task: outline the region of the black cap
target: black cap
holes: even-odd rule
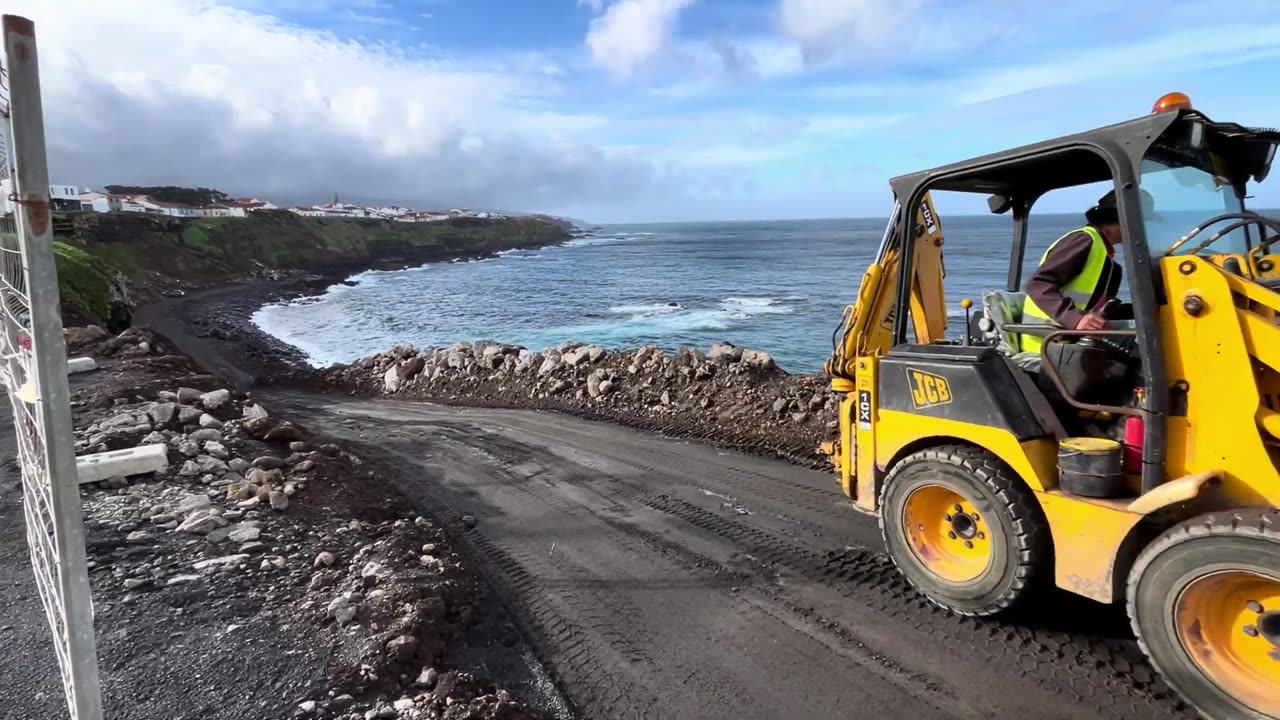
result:
[[[1086,211],[1086,218],[1090,223],[1101,224],[1118,222],[1117,192],[1113,189],[1102,196],[1093,207]],[[1155,206],[1154,199],[1148,191],[1139,188],[1138,192],[1142,203],[1142,211],[1145,218],[1151,220],[1161,220],[1159,214],[1155,212]]]

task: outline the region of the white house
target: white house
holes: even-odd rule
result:
[[[73,185],[49,185],[49,195],[52,209],[57,211],[80,210],[79,189]],[[15,206],[10,197],[14,191],[13,184],[11,179],[0,180],[0,214],[7,214],[14,211]]]
[[[237,206],[217,205],[212,205],[197,209],[197,214],[202,217],[246,217],[246,211],[242,208]]]
[[[168,202],[151,200],[151,203],[158,208],[159,214],[175,217],[199,217],[199,210],[195,207],[179,203]]]
[[[300,216],[309,217],[322,217],[326,214],[323,211],[313,207],[290,207],[289,211]]]
[[[259,210],[273,210],[279,208],[268,201],[264,201],[253,198],[238,198],[229,202],[228,206],[234,208],[239,208],[246,213]]]
[[[109,198],[107,194],[91,191],[89,192],[81,193],[79,197],[80,209],[83,211],[105,213],[111,210]]]
[[[140,195],[122,195],[108,194],[109,207],[110,211],[121,212],[158,213],[160,210],[158,206],[146,196]]]

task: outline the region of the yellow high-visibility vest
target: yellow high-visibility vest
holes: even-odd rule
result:
[[[1062,236],[1047,248],[1040,261],[1041,265],[1055,246],[1066,237],[1077,232],[1085,232],[1091,237],[1092,243],[1086,264],[1082,271],[1062,289],[1063,294],[1069,298],[1078,310],[1085,311],[1098,285],[1109,257],[1106,244],[1098,230],[1090,226],[1085,226]],[[1056,325],[1050,316],[1035,303],[1028,293],[1023,302],[1021,324],[1033,324]],[[1019,343],[1021,352],[1039,352],[1043,342],[1042,338],[1027,334],[1020,334]]]

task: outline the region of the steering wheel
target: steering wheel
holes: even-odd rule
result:
[[[1252,250],[1250,255],[1260,252],[1276,242],[1280,242],[1280,221],[1250,211],[1220,214],[1203,222],[1181,237],[1165,252],[1164,257],[1172,256],[1184,245],[1212,225],[1229,220],[1235,221],[1218,231],[1196,246],[1187,255],[1195,255],[1206,249],[1228,233],[1251,224],[1258,224],[1265,238],[1268,227],[1277,233]]]
[[[1106,351],[1113,356],[1117,356],[1126,361],[1132,358],[1135,346],[1132,338],[1113,339],[1113,337],[1097,335],[1088,335],[1082,337],[1077,341],[1077,345],[1088,348],[1094,348]],[[1098,313],[1104,319],[1112,319],[1122,302],[1117,298],[1110,298]]]

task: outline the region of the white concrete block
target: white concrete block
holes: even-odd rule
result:
[[[114,477],[125,477],[159,471],[168,466],[167,447],[163,442],[139,447],[86,455],[77,457],[77,467],[78,477],[81,484],[96,482]]]
[[[90,357],[78,357],[74,358],[69,358],[67,362],[68,374],[73,374],[85,372],[93,370],[97,368],[96,362]]]

